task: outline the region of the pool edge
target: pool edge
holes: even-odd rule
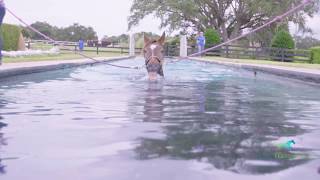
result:
[[[135,58],[131,56],[120,56],[122,57],[117,57],[99,58],[99,61],[94,61],[87,59],[70,60],[56,61],[47,61],[37,62],[17,63],[13,63],[9,65],[8,64],[4,66],[0,66],[0,79],[16,76],[28,74],[38,73],[55,70],[72,68],[76,67],[85,66],[96,64],[102,64],[106,62],[111,62],[128,59]]]
[[[319,73],[307,72],[307,70],[306,69],[298,68],[293,68],[276,66],[268,65],[260,65],[246,64],[240,63],[226,62],[213,60],[209,60],[200,58],[187,58],[190,60],[208,63],[216,64],[225,66],[229,67],[238,68],[244,69],[249,71],[253,71],[266,73],[292,79],[301,80],[305,82],[308,82],[320,84],[320,70]],[[310,70],[308,71],[312,71],[314,70]]]

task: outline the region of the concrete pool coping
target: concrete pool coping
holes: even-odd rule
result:
[[[14,76],[42,72],[61,69],[70,68],[100,63],[109,62],[127,59],[134,58],[130,56],[122,56],[118,57],[96,58],[100,61],[98,62],[87,59],[63,60],[45,61],[31,62],[11,63],[7,63],[1,66],[0,67],[0,79],[9,77]],[[289,78],[301,80],[316,83],[320,83],[320,70],[303,68],[292,67],[288,67],[272,65],[259,64],[255,64],[236,62],[228,62],[221,60],[211,60],[200,58],[188,58],[191,60],[222,65],[230,67],[239,68],[245,69],[251,71],[263,72]]]
[[[120,56],[122,57],[117,57],[97,58],[98,62],[88,59],[63,60],[42,61],[34,62],[9,63],[3,64],[0,68],[0,79],[15,76],[36,73],[48,71],[61,69],[70,68],[88,65],[91,65],[99,63],[109,62],[127,59],[132,58],[131,56]]]
[[[255,64],[236,62],[228,62],[220,60],[211,60],[200,58],[188,58],[191,60],[216,64],[227,66],[229,67],[240,68],[251,71],[262,72],[266,73],[280,76],[288,78],[296,79],[304,81],[316,83],[320,83],[320,70],[303,68],[292,67],[288,67],[272,65],[259,64]]]

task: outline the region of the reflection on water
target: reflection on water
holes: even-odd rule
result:
[[[6,166],[2,165],[2,161],[1,150],[2,146],[6,145],[5,138],[4,140],[3,133],[1,133],[1,129],[7,126],[8,125],[2,122],[3,117],[2,117],[0,113],[0,174],[6,173],[5,172],[5,167]],[[3,106],[4,108],[5,102],[6,101],[2,101],[0,98],[0,110]]]
[[[215,168],[230,170],[236,172],[254,173],[255,174],[276,172],[290,167],[299,165],[308,161],[308,159],[299,159],[288,161],[274,158],[277,150],[274,146],[266,143],[284,137],[297,136],[306,132],[297,124],[288,122],[285,114],[287,108],[288,102],[281,102],[276,97],[265,100],[255,100],[259,92],[250,90],[234,85],[229,85],[224,82],[216,82],[214,83],[209,83],[201,89],[188,88],[189,91],[198,91],[196,92],[183,92],[187,94],[193,94],[195,97],[189,99],[188,103],[183,102],[184,99],[180,97],[177,99],[170,95],[170,91],[165,92],[162,86],[158,87],[152,83],[147,89],[143,101],[144,111],[144,122],[157,121],[173,122],[176,125],[169,125],[164,127],[165,139],[149,138],[140,138],[142,144],[135,149],[138,159],[145,160],[162,157],[169,157],[175,159],[195,159],[213,164]],[[266,162],[262,166],[248,163],[250,159],[256,162]],[[173,103],[164,104],[164,102],[173,101],[182,101],[178,106]],[[306,149],[300,148],[294,153],[305,153]],[[202,96],[206,96],[202,102]],[[299,110],[295,113],[299,114]],[[176,116],[177,112],[180,116]]]
[[[261,74],[256,79],[251,72],[229,70],[224,67],[186,61],[166,65],[166,79],[155,82],[148,82],[144,71],[127,70],[98,66],[51,72],[31,75],[1,82],[0,87],[1,100],[0,105],[0,173],[6,172],[8,179],[14,179],[16,172],[23,167],[25,175],[37,167],[48,173],[53,167],[61,170],[62,174],[72,174],[71,167],[77,167],[75,172],[84,167],[90,180],[96,174],[102,175],[94,179],[106,177],[117,180],[120,175],[125,179],[131,179],[129,171],[123,165],[128,164],[136,172],[149,173],[140,163],[152,168],[156,160],[165,160],[168,164],[158,165],[159,169],[166,169],[169,163],[194,161],[208,164],[214,167],[205,171],[223,170],[234,173],[234,179],[239,175],[270,175],[296,167],[304,166],[319,156],[320,143],[316,137],[319,133],[320,101],[320,93],[317,86],[312,86]],[[307,158],[283,159],[276,158],[275,154],[279,151],[274,144],[285,142],[293,138],[297,143],[292,154],[301,155],[308,155]],[[142,60],[138,61],[127,60],[118,63],[128,65],[144,64]],[[180,166],[181,174],[194,173],[190,169]],[[3,161],[2,157],[21,157],[21,160]],[[109,169],[108,173],[98,169]],[[55,179],[69,179],[64,176]],[[25,163],[33,165],[25,167]],[[163,174],[163,178],[171,178]],[[9,130],[3,134],[3,129]],[[100,165],[94,166],[94,162]],[[6,137],[11,137],[5,141]]]

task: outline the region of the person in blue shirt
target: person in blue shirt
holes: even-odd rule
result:
[[[2,25],[6,10],[5,7],[4,0],[0,0],[0,28],[1,26]],[[0,65],[2,65],[2,53],[3,43],[1,37],[0,38]]]
[[[79,51],[83,51],[84,49],[84,40],[82,39],[80,39],[78,43],[79,49]]]
[[[198,37],[197,40],[198,51],[199,53],[203,51],[205,48],[206,40],[204,36],[204,33],[202,32],[200,32]],[[202,52],[201,55],[202,57]]]

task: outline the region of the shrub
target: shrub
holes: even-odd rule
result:
[[[3,42],[3,50],[10,51],[14,51],[18,50],[19,38],[20,38],[21,30],[18,26],[7,24],[3,24],[1,27],[1,35]]]
[[[311,48],[311,62],[315,64],[320,64],[320,47],[315,47]]]
[[[279,48],[290,49],[294,49],[295,47],[295,43],[292,36],[291,36],[289,32],[284,30],[279,30],[281,31],[278,31],[272,40],[272,47]]]
[[[216,30],[212,29],[207,29],[204,34],[204,35],[206,39],[206,48],[212,47],[213,46],[221,42],[220,37],[220,36]]]
[[[27,28],[20,26],[22,35],[23,35],[23,37],[27,38],[31,38],[31,34],[30,30],[27,29]]]
[[[178,36],[171,38],[168,40],[168,44],[171,46],[178,46],[180,43],[180,37]]]
[[[279,30],[273,38],[271,44],[272,47],[275,48],[279,48],[279,50],[276,50],[272,52],[272,56],[276,57],[275,58],[275,60],[283,60],[282,57],[282,53],[280,49],[294,49],[295,47],[295,43],[293,39],[293,38],[288,31],[284,30]],[[291,58],[293,57],[289,55],[284,55],[285,58],[287,58],[283,61],[289,61],[290,57]],[[287,50],[284,52],[291,54],[292,54],[292,52]]]

